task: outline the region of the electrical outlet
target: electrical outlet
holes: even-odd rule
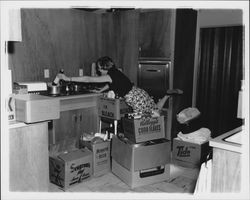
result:
[[[44,78],[49,78],[49,69],[44,69]]]
[[[83,69],[81,67],[79,70],[79,76],[83,76]]]

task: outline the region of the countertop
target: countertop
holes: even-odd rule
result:
[[[87,93],[83,94],[70,95],[60,96],[48,96],[46,97],[55,98],[60,100],[73,99],[74,99],[86,97],[93,97],[100,96],[103,94],[101,93]],[[42,94],[41,96],[43,96]]]
[[[41,96],[41,98],[47,97],[49,98],[53,98],[57,99],[62,102],[65,100],[67,101],[68,100],[73,100],[85,98],[88,99],[88,98],[97,97],[103,95],[100,93],[88,93],[86,94],[81,94],[65,96],[55,96],[57,97],[49,96],[39,95],[37,96]],[[9,121],[8,126],[9,129],[14,128],[18,128],[25,127],[31,124],[26,124],[26,123],[14,120],[13,121]],[[68,109],[63,107],[65,106],[61,106],[60,112],[61,111],[67,110]],[[74,102],[71,103],[74,104]],[[82,106],[81,104],[80,107]]]
[[[230,142],[225,140],[227,138],[234,135],[235,134],[244,134],[242,127],[238,127],[217,137],[212,139],[209,141],[209,145],[212,147],[214,147],[222,149],[236,152],[241,153],[242,153],[242,145],[238,143],[234,142]]]

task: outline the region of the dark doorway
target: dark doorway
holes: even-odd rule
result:
[[[237,118],[238,98],[238,93],[241,87],[241,81],[243,78],[243,26],[234,26],[232,27],[202,28],[200,32],[199,63],[197,94],[197,108],[201,111],[202,115],[201,116],[204,127],[210,128],[212,137],[215,137],[241,125],[242,125],[243,121]]]

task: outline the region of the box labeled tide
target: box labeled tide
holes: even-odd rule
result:
[[[173,141],[173,146],[172,157],[173,163],[184,167],[191,167],[191,168],[195,167],[199,167],[201,164],[201,163],[205,161],[207,156],[209,152],[210,147],[209,146],[209,142],[206,142],[201,144],[193,143],[181,140],[178,138],[174,138]]]
[[[109,172],[110,170],[110,141],[106,141],[95,143],[90,142],[92,141],[81,141],[80,144],[81,147],[86,147],[93,152],[93,176],[96,177],[103,175]]]
[[[171,144],[169,140],[163,139],[156,140],[143,143],[139,144],[135,144],[130,141],[125,139],[121,139],[113,135],[112,140],[111,156],[112,158],[112,172],[117,176],[124,182],[132,188],[145,185],[163,181],[169,178],[170,172],[170,168]]]
[[[130,119],[126,117],[122,118],[123,127],[124,131],[124,134],[127,138],[135,143],[145,142],[146,141],[158,139],[165,138],[164,121],[164,116],[160,116],[158,117],[151,117],[136,119],[130,118],[132,119]]]
[[[73,186],[87,180],[91,178],[92,174],[92,152],[86,148],[84,149],[78,149],[74,151],[66,153],[62,153],[56,156],[51,157],[50,155],[49,160],[49,168],[50,182],[51,182],[57,185],[64,190],[66,190],[72,186]]]
[[[104,97],[100,97],[98,101],[98,112],[99,116],[110,119],[119,120],[126,114],[132,112],[132,108],[126,104],[125,100],[124,99],[120,99],[114,98],[116,99]]]

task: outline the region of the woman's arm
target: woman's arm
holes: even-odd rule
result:
[[[91,91],[98,93],[101,93],[109,89],[109,85],[107,83],[105,86],[98,90],[96,89]]]
[[[99,83],[103,82],[107,82],[111,83],[112,81],[111,77],[108,75],[101,76],[95,77],[90,76],[74,77],[68,77],[64,74],[57,74],[58,78],[66,81],[83,82],[89,83],[94,82],[99,82]]]
[[[96,82],[107,82],[111,83],[112,81],[112,80],[109,75],[105,75],[103,76],[94,77],[90,76],[75,77],[71,77],[70,81],[81,82],[89,82],[87,83]]]

